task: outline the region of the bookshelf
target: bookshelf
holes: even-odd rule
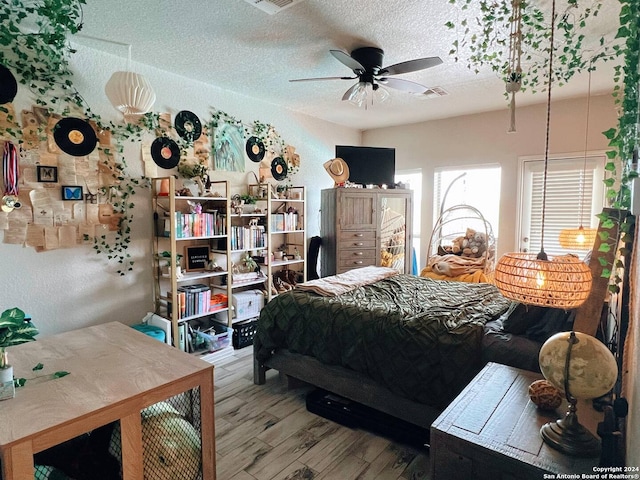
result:
[[[152,179],[152,203],[155,226],[153,241],[155,314],[171,322],[173,346],[188,352],[198,352],[206,347],[206,337],[198,335],[192,336],[190,332],[200,331],[215,334],[212,329],[215,314],[228,311],[231,304],[231,287],[228,277],[231,270],[230,239],[230,198],[228,181],[212,182],[210,189],[203,195],[177,195],[176,191],[184,191],[184,187],[173,176]]]
[[[268,224],[267,243],[267,249],[268,255],[265,259],[267,282],[267,301],[285,291],[278,279],[282,279],[285,283],[293,286],[306,280],[306,260],[307,248],[306,225],[306,207],[305,186],[289,187],[283,192],[269,191],[266,200],[267,220]]]

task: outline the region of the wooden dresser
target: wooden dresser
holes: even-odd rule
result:
[[[385,189],[334,188],[323,190],[321,198],[321,235],[322,239],[321,258],[321,276],[324,277],[345,272],[352,269],[367,266],[390,266],[404,273],[411,273],[411,260],[413,196],[411,190]]]

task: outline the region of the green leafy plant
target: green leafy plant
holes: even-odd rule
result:
[[[6,348],[7,347],[35,340],[35,336],[39,333],[37,329],[31,321],[25,321],[25,313],[17,307],[3,311],[0,317],[0,368],[5,366]]]
[[[446,21],[445,26],[459,34],[449,52],[457,62],[465,62],[468,68],[479,74],[481,67],[488,66],[506,81],[510,67],[510,36],[513,6],[511,0],[449,0],[450,4],[460,7],[461,21]],[[588,36],[588,25],[601,13],[603,2],[591,0],[585,1],[567,0],[565,8],[556,14],[556,54],[553,71],[554,83],[562,85],[579,72],[591,69],[596,62],[616,59],[614,31],[610,36],[604,36],[593,41],[593,35]],[[550,13],[539,9],[539,2],[522,0],[521,5],[522,18],[521,23],[522,74],[521,79],[521,90],[539,91],[546,88],[549,67]]]
[[[623,58],[623,64],[616,66],[614,79],[616,84],[613,93],[619,114],[617,127],[604,132],[612,149],[607,152],[608,160],[604,168],[610,174],[605,183],[607,190],[606,197],[612,207],[626,209],[630,208],[631,202],[631,183],[637,176],[638,148],[640,141],[640,78],[639,62],[640,42],[640,6],[637,0],[620,0],[621,5],[620,22],[617,37],[625,41],[616,48],[616,54]]]
[[[161,114],[150,112],[144,115],[135,123],[121,123],[107,122],[94,112],[74,85],[73,73],[69,67],[69,60],[75,51],[69,42],[70,37],[82,30],[82,5],[86,4],[86,0],[11,0],[6,2],[0,2],[0,63],[8,67],[15,75],[20,84],[26,86],[35,95],[37,104],[47,109],[48,113],[57,113],[64,116],[81,111],[87,120],[94,122],[97,129],[111,132],[117,148],[99,146],[105,169],[110,170],[113,180],[111,185],[102,188],[99,193],[108,198],[118,222],[115,229],[92,238],[87,235],[82,239],[86,242],[93,242],[93,248],[97,254],[106,255],[108,261],[116,263],[116,270],[119,276],[133,270],[134,262],[129,252],[135,205],[132,197],[138,190],[150,187],[150,179],[130,177],[123,153],[124,141],[141,141],[145,135],[168,136],[171,126],[161,120]],[[270,151],[281,154],[285,144],[272,125],[257,121],[247,126],[231,115],[216,109],[212,109],[211,118],[203,123],[208,129],[207,133],[213,135],[216,127],[222,122],[242,126],[245,133],[259,137]],[[23,144],[23,133],[16,118],[6,106],[0,106],[0,112],[7,115],[7,125],[0,129],[0,137],[6,137]],[[192,142],[178,139],[182,156]],[[41,140],[46,139],[44,127],[38,127],[38,134]],[[207,172],[204,166],[196,172],[202,178]]]
[[[244,203],[245,204],[256,204],[257,200],[257,197],[254,196],[249,194],[241,194],[240,197],[240,201],[241,199]]]
[[[163,251],[159,253],[158,252],[158,257],[166,260],[167,261],[167,265],[170,266],[171,264],[171,252],[167,251]],[[177,265],[180,265],[183,255],[179,254],[176,254]]]
[[[0,317],[0,368],[4,368],[9,367],[7,347],[13,346],[32,341],[35,341],[35,336],[39,333],[36,327],[30,320],[26,320],[24,311],[16,307],[3,311]],[[14,383],[16,387],[23,386],[27,380],[23,378],[14,379]],[[51,375],[55,378],[59,378],[68,375],[70,372],[59,371]],[[31,370],[35,371],[43,369],[43,365],[39,363]]]
[[[86,0],[43,0],[21,1],[13,0],[0,3],[0,20],[2,27],[0,31],[0,62],[15,72],[20,83],[27,86],[38,97],[38,103],[45,104],[44,98],[49,98],[54,104],[59,101],[77,103],[79,95],[73,87],[72,79],[73,75],[69,67],[69,55],[75,52],[68,40],[70,36],[81,30],[82,7]]]
[[[557,42],[555,49],[558,53],[553,69],[554,83],[565,83],[576,74],[585,70],[595,70],[597,62],[623,58],[622,64],[615,67],[613,95],[619,112],[617,126],[604,132],[611,148],[607,153],[605,186],[607,202],[611,208],[598,215],[605,228],[619,225],[617,238],[610,238],[607,232],[601,232],[601,254],[619,247],[618,259],[612,268],[604,268],[602,276],[611,279],[610,291],[619,291],[621,260],[627,253],[628,244],[633,231],[633,222],[623,219],[620,215],[631,206],[631,182],[639,176],[637,170],[640,121],[640,68],[640,6],[637,0],[619,0],[620,6],[619,28],[610,35],[597,38],[587,46],[587,33],[589,25],[601,12],[604,2],[591,0],[587,1],[567,0],[565,9],[556,16]],[[508,52],[512,5],[511,0],[448,0],[452,4],[459,6],[462,13],[469,13],[470,18],[447,22],[446,26],[459,32],[459,38],[455,41],[450,53],[458,61],[466,62],[468,67],[478,73],[481,66],[487,65],[506,80],[510,65]],[[522,89],[528,88],[533,91],[543,88],[547,81],[544,72],[548,71],[548,54],[550,31],[550,19],[532,2],[524,0],[522,4]],[[477,5],[481,14],[475,19],[471,12]],[[598,260],[605,267],[606,261],[602,255]]]

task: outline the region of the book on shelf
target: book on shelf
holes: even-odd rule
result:
[[[266,246],[265,237],[265,227],[262,225],[254,225],[250,226],[231,226],[231,250],[244,250],[264,248]]]
[[[195,284],[178,287],[176,297],[178,308],[178,319],[189,317],[196,315],[205,314],[211,312],[211,302],[212,294],[209,285],[203,284]],[[168,309],[170,316],[172,311],[172,302],[168,301]],[[168,298],[174,297],[171,292],[168,292]]]
[[[271,229],[273,232],[284,231],[290,231],[297,230],[298,220],[298,213],[290,212],[292,213],[275,213],[271,215]]]
[[[225,215],[223,214],[206,212],[202,213],[191,213],[175,212],[175,216],[176,238],[203,237],[222,235],[226,235],[226,230]]]

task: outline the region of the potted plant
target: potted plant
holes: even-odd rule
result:
[[[30,320],[25,320],[25,313],[21,310],[14,307],[3,312],[0,317],[0,386],[5,386],[8,382],[12,393],[13,392],[13,367],[9,364],[7,347],[35,340],[35,337],[39,332]],[[14,397],[12,394],[7,398]]]
[[[171,267],[171,252],[168,251],[164,251],[157,254],[160,260],[166,260],[166,266],[169,270]],[[180,254],[176,254],[176,273],[179,279],[181,275],[181,258],[184,256]]]

